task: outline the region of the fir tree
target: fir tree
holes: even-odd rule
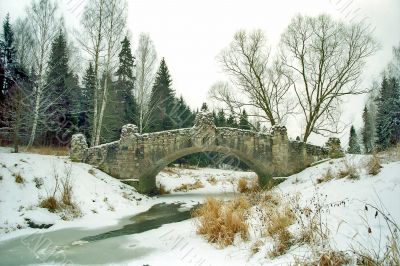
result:
[[[223,109],[222,109],[218,112],[217,117],[216,125],[219,127],[225,127],[227,123],[226,120],[225,114]]]
[[[237,125],[236,119],[233,114],[230,114],[228,118],[226,123],[227,125],[227,127],[238,128],[238,123]]]
[[[48,117],[49,121],[46,134],[47,144],[66,144],[73,132],[76,122],[73,116],[75,109],[75,105],[74,100],[77,101],[77,81],[75,76],[71,73],[68,65],[69,59],[66,39],[64,33],[60,30],[59,34],[54,40],[52,44],[48,68],[46,84],[49,89],[52,103],[48,110]]]
[[[352,125],[350,131],[349,144],[348,153],[351,154],[360,154],[361,152],[360,146],[358,142],[358,138],[355,130],[353,126]]]
[[[207,103],[204,102],[201,107],[201,111],[206,112],[209,110]]]
[[[80,109],[78,121],[78,127],[81,133],[85,135],[87,139],[91,138],[92,125],[93,121],[93,108],[94,102],[93,104],[94,91],[96,88],[96,78],[94,70],[92,63],[90,63],[88,68],[86,69],[85,74],[83,78],[83,87],[81,91]]]
[[[368,109],[367,106],[365,106],[362,117],[363,119],[363,124],[364,124],[362,132],[362,139],[365,151],[365,153],[371,153],[373,148],[373,137],[374,131],[373,133],[372,119],[371,117]]]
[[[171,115],[175,116],[172,111],[175,103],[176,103],[174,95],[175,95],[175,91],[171,88],[172,80],[170,76],[169,71],[164,58],[161,61],[159,69],[156,75],[155,81],[152,90],[150,100],[149,109],[150,113],[149,128],[150,132],[166,130],[172,129],[175,123],[174,119]]]
[[[251,125],[249,121],[248,120],[248,116],[245,110],[244,109],[239,118],[239,124],[238,126],[240,129],[249,130],[251,129]]]
[[[384,77],[382,83],[379,97],[378,98],[378,107],[376,127],[376,132],[377,136],[376,143],[377,147],[381,150],[385,150],[389,147],[398,143],[400,139],[400,90],[398,81],[394,78],[386,79],[388,78]]]
[[[130,42],[126,36],[121,44],[123,45],[119,54],[119,66],[116,74],[118,78],[117,85],[116,95],[117,105],[121,105],[121,108],[115,108],[118,109],[122,109],[122,111],[119,115],[121,122],[121,126],[128,123],[136,123],[137,106],[133,95],[134,85],[134,78],[133,74],[134,62],[134,58],[132,54],[131,46]]]
[[[9,13],[7,15],[3,23],[3,29],[2,38],[0,41],[0,91],[0,102],[3,101],[9,89],[13,86],[16,72],[17,68],[18,68],[16,60],[16,50],[14,46],[14,34],[11,26]]]

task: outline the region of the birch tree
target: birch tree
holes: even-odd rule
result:
[[[155,75],[155,71],[157,56],[153,43],[148,34],[143,33],[140,34],[138,47],[135,54],[136,60],[136,69],[135,90],[135,94],[138,106],[138,122],[139,132],[142,133],[148,128],[148,124],[151,113],[149,109],[149,104],[152,86],[154,82]]]
[[[98,120],[96,133],[95,137],[95,141],[94,145],[98,145],[100,143],[101,129],[102,131],[104,113],[107,103],[108,95],[109,91],[108,91],[111,81],[109,77],[111,77],[111,70],[115,68],[117,56],[119,52],[121,45],[121,41],[125,35],[127,17],[126,13],[127,7],[127,2],[118,0],[108,0],[106,6],[106,18],[104,31],[106,43],[106,50],[104,70],[105,75],[105,79],[104,84],[102,90],[102,97],[100,107],[100,111],[98,115]]]
[[[85,7],[81,21],[82,31],[77,33],[77,38],[83,49],[89,56],[93,64],[95,80],[96,81],[95,88],[93,95],[93,121],[90,146],[95,146],[95,141],[97,129],[99,99],[100,87],[100,70],[101,60],[104,55],[105,47],[105,38],[104,29],[107,17],[106,12],[106,0],[95,0],[93,1],[89,1]]]
[[[27,19],[28,19],[32,35],[33,47],[32,53],[33,57],[33,66],[36,71],[37,81],[34,91],[35,102],[34,106],[32,123],[32,127],[28,144],[28,148],[32,145],[35,139],[38,125],[41,118],[41,113],[44,102],[43,97],[45,89],[45,73],[50,52],[51,43],[53,39],[62,25],[62,20],[57,15],[57,11],[58,7],[56,3],[50,0],[33,0],[30,6],[27,10]]]
[[[360,76],[365,65],[366,59],[377,51],[378,45],[371,35],[368,28],[363,22],[350,24],[346,24],[335,21],[327,15],[321,15],[317,17],[311,17],[299,15],[293,19],[281,37],[281,60],[285,68],[290,72],[290,76],[300,109],[305,121],[303,140],[307,141],[311,133],[325,135],[342,132],[338,125],[341,102],[344,96],[361,94],[368,91],[359,86]]]

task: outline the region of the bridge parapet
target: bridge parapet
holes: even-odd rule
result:
[[[287,176],[300,171],[313,162],[327,157],[330,149],[288,140],[286,127],[274,127],[270,134],[260,133],[252,131],[225,127],[216,127],[210,114],[201,112],[197,115],[194,127],[151,133],[139,134],[136,126],[132,124],[123,126],[120,140],[98,146],[87,148],[86,140],[83,135],[74,135],[71,145],[71,159],[85,162],[96,166],[105,172],[117,178],[124,179],[139,178],[137,189],[141,192],[148,193],[155,190],[155,177],[164,167],[175,160],[187,155],[200,152],[217,152],[236,157],[248,165],[259,177],[260,186],[265,186],[273,176]]]

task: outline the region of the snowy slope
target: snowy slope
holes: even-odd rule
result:
[[[119,216],[130,213],[134,213],[143,209],[136,205],[146,200],[144,196],[134,191],[132,187],[128,186],[96,169],[86,164],[70,162],[67,157],[63,157],[21,153],[17,154],[1,152],[0,158],[0,234],[9,232],[19,229],[27,228],[26,218],[37,224],[48,224],[63,223],[63,219],[68,221],[74,217],[66,217],[61,213],[52,213],[38,206],[41,200],[52,194],[55,186],[55,175],[58,175],[60,179],[64,177],[69,168],[72,167],[71,177],[72,189],[72,199],[79,208],[81,213],[80,217],[93,216]],[[23,183],[15,183],[15,175],[19,175],[24,179]],[[43,183],[41,186],[36,183]]]

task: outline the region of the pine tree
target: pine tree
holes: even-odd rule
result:
[[[156,75],[155,81],[153,86],[150,99],[149,110],[151,112],[149,121],[149,131],[153,132],[172,129],[176,123],[175,124],[174,118],[173,109],[176,102],[174,90],[171,88],[172,84],[172,80],[167,66],[164,58],[162,58],[159,69]]]
[[[373,133],[372,119],[371,117],[368,109],[367,106],[365,106],[362,117],[363,119],[363,124],[364,124],[362,132],[362,139],[365,151],[367,154],[372,152],[373,146],[373,137],[374,131]]]
[[[122,108],[122,113],[120,114],[121,120],[121,125],[129,123],[136,123],[137,106],[133,95],[134,85],[135,80],[133,74],[134,62],[134,58],[132,54],[131,46],[130,42],[126,36],[121,44],[123,45],[119,54],[119,67],[116,73],[118,78],[117,87],[117,104],[121,104]]]
[[[201,107],[201,111],[206,112],[208,112],[209,109],[207,103],[204,102]]]
[[[80,97],[81,97],[80,104],[78,121],[78,125],[79,131],[85,135],[87,139],[90,139],[91,137],[93,118],[93,104],[94,91],[96,88],[96,79],[94,69],[92,63],[90,62],[88,67],[85,72],[83,79],[83,86],[81,90]]]
[[[245,110],[244,109],[239,118],[239,125],[238,125],[240,129],[249,130],[251,130],[251,125],[249,121],[248,120],[248,116]]]
[[[348,153],[351,154],[360,154],[361,152],[360,146],[358,142],[358,138],[355,130],[353,126],[352,125],[350,131],[349,144]]]
[[[228,118],[226,123],[227,125],[227,127],[238,128],[238,123],[237,125],[236,119],[233,114],[230,114]]]
[[[376,127],[376,133],[377,137],[376,142],[377,147],[381,150],[384,150],[393,145],[397,144],[400,140],[400,93],[399,82],[394,78],[386,79],[388,78],[384,77],[382,83],[379,97],[378,98],[378,107]]]
[[[60,30],[59,34],[53,41],[49,60],[46,84],[50,92],[50,97],[52,101],[51,105],[47,111],[48,121],[47,132],[45,132],[45,144],[51,144],[66,145],[74,131],[74,125],[77,124],[74,115],[75,107],[74,99],[77,100],[77,81],[75,76],[71,72],[68,65],[69,59],[66,39],[64,33]]]
[[[217,119],[216,124],[218,127],[225,127],[227,123],[224,111],[222,108],[218,113],[217,115]]]

